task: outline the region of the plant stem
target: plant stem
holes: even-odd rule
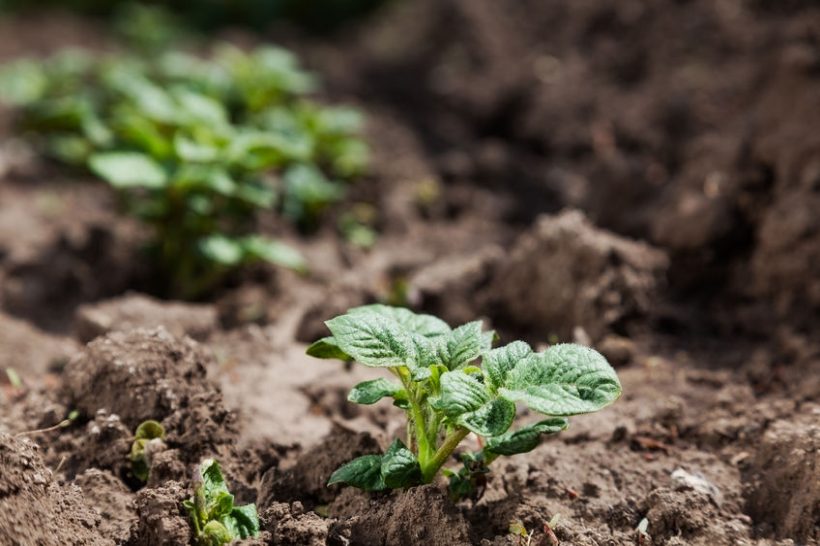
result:
[[[433,479],[441,467],[449,458],[452,453],[462,440],[469,434],[469,430],[462,428],[458,428],[457,430],[448,435],[430,460],[425,462],[420,461],[422,469],[422,476],[424,483],[430,483]]]

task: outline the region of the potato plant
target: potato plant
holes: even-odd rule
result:
[[[22,60],[0,69],[0,97],[19,107],[19,126],[44,153],[64,163],[90,170],[121,192],[127,210],[152,228],[151,257],[161,270],[168,294],[193,298],[210,289],[228,272],[250,262],[267,261],[302,271],[307,266],[300,255],[287,245],[255,234],[259,212],[273,209],[304,229],[312,226],[323,209],[344,195],[344,182],[361,173],[367,161],[367,147],[357,136],[363,119],[356,110],[321,106],[307,97],[317,86],[313,77],[301,69],[293,55],[284,49],[265,47],[249,52],[225,45],[216,48],[210,59],[202,59],[175,50],[152,59],[120,54],[97,56],[69,50],[46,61]]]
[[[362,382],[354,387],[347,398],[350,402],[371,405],[386,397],[407,413],[407,442],[396,439],[382,455],[365,455],[347,463],[332,474],[328,484],[343,483],[370,491],[407,487],[432,481],[468,434],[473,433],[482,438],[481,451],[461,454],[462,469],[445,471],[449,477],[451,493],[459,498],[475,494],[480,488],[489,465],[497,458],[532,451],[543,437],[567,429],[569,416],[597,411],[615,401],[621,395],[621,385],[615,372],[602,355],[590,348],[572,344],[555,345],[542,352],[534,352],[526,342],[518,341],[493,349],[495,333],[483,330],[481,321],[471,322],[453,329],[435,316],[414,313],[406,309],[376,304],[355,308],[326,322],[332,335],[313,343],[307,351],[311,356],[358,362],[366,366],[390,370],[396,381],[381,378]],[[538,422],[512,429],[517,403],[546,417]]]

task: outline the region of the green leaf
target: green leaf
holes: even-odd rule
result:
[[[358,384],[351,390],[348,396],[348,401],[360,404],[373,404],[385,397],[391,397],[401,391],[402,387],[383,378],[379,378],[373,380],[365,381]]]
[[[615,372],[602,355],[589,348],[572,344],[562,344],[551,347],[543,353],[533,354],[521,361],[508,373],[506,382],[498,393],[509,400],[522,402],[533,410],[547,415],[566,416],[597,411],[615,401],[621,395],[621,386]]]
[[[461,326],[452,331],[446,341],[447,367],[452,370],[459,369],[478,357],[482,353],[483,342],[481,321],[474,321]]]
[[[481,341],[482,352],[489,351],[492,347],[493,343],[500,338],[494,330],[490,330],[482,333],[482,343]]]
[[[516,415],[516,409],[515,404],[507,400],[501,398],[497,398],[483,405],[477,410],[459,415],[456,419],[456,423],[481,436],[497,436],[507,431],[511,425]]]
[[[228,117],[224,106],[218,101],[205,95],[181,88],[173,89],[173,94],[179,106],[179,113],[183,116],[186,123],[192,125],[220,126],[228,124]]]
[[[199,248],[203,255],[209,259],[219,264],[230,267],[238,265],[242,260],[244,256],[244,251],[241,242],[229,238],[222,235],[215,235],[201,240],[199,244]]]
[[[336,359],[346,361],[353,360],[350,356],[340,349],[333,336],[329,336],[316,341],[308,347],[306,354],[317,358],[326,359]]]
[[[343,483],[368,491],[378,491],[386,488],[381,475],[382,455],[366,455],[357,458],[347,463],[335,471],[331,476],[327,484],[329,486],[339,483]]]
[[[201,464],[199,468],[199,472],[202,479],[202,484],[206,498],[209,503],[214,503],[218,495],[222,493],[229,493],[228,489],[219,465],[217,461],[213,459],[206,459]]]
[[[275,190],[273,188],[261,181],[248,181],[241,184],[235,192],[235,196],[239,199],[249,204],[259,208],[267,209],[272,207],[276,201],[277,197]]]
[[[368,313],[375,313],[389,318],[396,321],[400,325],[408,331],[431,339],[440,337],[451,333],[451,328],[444,321],[432,315],[415,313],[406,308],[389,306],[381,304],[370,304],[350,309],[347,314]]]
[[[401,440],[396,439],[387,450],[381,460],[381,477],[382,481],[387,488],[399,488],[406,487],[420,483],[421,477],[421,471],[419,463],[415,456],[405,445]]]
[[[506,456],[529,452],[538,446],[543,436],[560,432],[568,427],[568,420],[564,418],[550,418],[499,436],[488,438],[483,449],[486,452]]]
[[[89,166],[92,171],[115,187],[120,189],[141,187],[151,189],[158,189],[164,187],[167,182],[167,175],[161,166],[148,156],[133,152],[105,152],[92,155],[89,159]]]
[[[198,142],[178,131],[174,136],[173,144],[175,152],[181,160],[189,162],[209,162],[217,160],[219,156],[220,150],[215,146]]]
[[[233,195],[237,189],[237,184],[224,169],[206,165],[195,164],[190,163],[182,166],[177,170],[173,178],[173,183],[174,189],[189,191],[190,190],[200,190],[204,192],[214,192],[218,194],[229,196]],[[208,201],[214,201],[211,197]]]
[[[219,519],[224,516],[228,516],[233,509],[234,505],[234,497],[227,490],[215,493],[208,501],[208,514],[210,518]]]
[[[522,341],[515,341],[507,345],[491,350],[483,354],[482,359],[482,366],[485,376],[485,380],[488,386],[494,391],[505,383],[508,372],[512,369],[522,360],[532,354],[532,350],[528,344]]]
[[[255,504],[251,503],[244,506],[234,507],[231,513],[231,517],[235,523],[235,528],[240,538],[245,538],[254,537],[258,535],[260,531],[260,524]]]
[[[475,376],[466,374],[462,371],[449,371],[440,376],[440,387],[441,391],[439,396],[431,400],[432,407],[448,416],[454,418],[466,413],[474,412],[490,401],[490,397],[483,383]]]
[[[413,366],[415,362],[415,348],[411,336],[393,320],[384,316],[373,313],[354,313],[340,316],[325,322],[341,350],[363,364],[372,367],[384,367]]]
[[[256,258],[297,271],[303,272],[307,271],[307,263],[301,253],[292,247],[278,241],[255,235],[243,238],[240,242],[246,255],[252,257]]]
[[[139,425],[135,433],[135,439],[139,440],[140,439],[165,439],[165,431],[163,426],[158,422],[154,420],[146,420]]]

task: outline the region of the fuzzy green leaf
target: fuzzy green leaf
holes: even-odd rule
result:
[[[506,380],[508,372],[516,366],[523,359],[532,354],[532,350],[528,344],[522,341],[515,341],[507,345],[485,352],[482,358],[482,366],[484,371],[486,383],[494,390],[503,385]]]
[[[485,404],[478,409],[474,411],[462,414],[457,417],[456,423],[481,436],[496,436],[502,434],[508,430],[514,420],[516,413],[516,409],[515,404],[507,400],[501,398],[497,398]]]
[[[340,349],[333,336],[329,336],[318,340],[309,346],[306,352],[309,355],[317,358],[326,359],[336,359],[346,361],[353,360],[350,356]]]
[[[493,343],[499,339],[498,334],[493,330],[482,333],[481,349],[483,353],[484,352],[489,351],[492,347]]]
[[[415,346],[410,336],[396,321],[384,316],[373,313],[357,313],[339,316],[326,322],[336,342],[342,351],[349,355],[362,364],[373,367],[395,367],[415,364]]]
[[[415,456],[405,445],[401,440],[396,439],[387,450],[381,460],[381,477],[384,484],[387,488],[395,488],[406,487],[419,483],[421,478],[421,471],[419,463]]]
[[[89,159],[89,167],[96,174],[110,183],[113,187],[122,189],[129,188],[140,188],[156,189],[164,187],[167,182],[167,175],[160,165],[148,156],[139,153],[129,152],[105,152],[92,155]]]
[[[484,449],[485,452],[507,456],[528,452],[537,447],[544,435],[554,434],[566,429],[569,421],[565,418],[550,418],[502,435],[487,439]]]
[[[447,416],[455,418],[466,413],[474,412],[490,401],[490,397],[483,383],[473,375],[469,375],[461,371],[449,371],[440,376],[440,385],[441,391],[439,396],[431,400],[431,403],[436,410],[443,412]]]
[[[543,353],[533,354],[521,361],[508,373],[506,382],[499,390],[499,394],[510,400],[523,403],[533,410],[547,415],[558,416],[567,416],[597,411],[615,401],[621,395],[621,386],[615,372],[602,355],[590,348],[572,344],[562,344],[551,347]]]
[[[343,483],[368,491],[378,491],[386,488],[381,475],[382,455],[365,455],[352,460],[333,472],[327,484],[329,486],[339,483]]]
[[[246,538],[257,536],[260,530],[260,525],[256,507],[253,503],[237,507],[233,507],[228,518],[225,518],[226,527],[233,533],[235,537]]]
[[[206,499],[210,503],[215,503],[219,494],[226,493],[230,494],[223,476],[220,466],[216,460],[212,459],[207,459],[201,463],[199,470]]]
[[[392,319],[408,331],[431,339],[440,337],[449,334],[451,331],[450,327],[442,320],[432,315],[415,313],[406,308],[389,306],[381,304],[371,304],[349,309],[348,314],[369,313],[375,313]]]
[[[401,391],[402,387],[382,378],[366,381],[357,384],[351,391],[348,396],[348,401],[360,404],[373,404],[385,397],[391,397]]]
[[[452,370],[459,369],[478,357],[482,351],[483,342],[481,321],[475,321],[463,325],[453,330],[450,334],[446,341],[447,367]]]

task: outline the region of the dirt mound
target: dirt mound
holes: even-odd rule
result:
[[[596,225],[623,235],[641,238],[670,252],[673,292],[688,302],[748,305],[752,297],[764,307],[774,303],[780,320],[809,325],[818,308],[820,232],[816,221],[818,202],[817,136],[820,58],[815,42],[820,12],[813,2],[788,2],[789,9],[761,9],[785,3],[735,1],[717,5],[709,0],[604,2],[597,0],[554,2],[522,1],[510,6],[489,0],[424,0],[396,6],[345,40],[345,55],[316,55],[334,85],[397,116],[421,138],[421,156],[446,185],[446,196],[467,182],[493,191],[495,204],[512,202],[512,208],[497,206],[495,213],[524,227],[544,213],[571,206],[585,211]],[[745,321],[734,312],[728,321],[756,330],[765,313]]]
[[[496,272],[488,290],[491,302],[501,310],[499,314],[532,333],[555,333],[562,339],[571,339],[574,327],[582,327],[595,342],[611,331],[624,335],[628,330],[630,320],[646,317],[655,302],[653,298],[662,282],[666,261],[664,254],[644,244],[628,240],[595,228],[579,211],[567,211],[555,216],[543,216],[531,230],[521,237]]]
[[[396,544],[440,546],[471,543],[470,527],[463,515],[447,497],[444,491],[437,485],[426,485],[384,495],[368,496],[358,493],[351,495],[360,497],[358,502],[336,502],[331,507],[332,515],[342,518],[341,524],[349,528],[350,543],[365,546],[385,546]]]
[[[219,326],[216,308],[212,306],[174,302],[164,302],[142,294],[129,294],[121,297],[92,304],[83,305],[78,308],[75,318],[76,337],[84,343],[112,331],[127,331],[139,328],[165,327],[171,334],[178,337],[187,336],[199,340],[205,339]]]
[[[84,504],[82,491],[74,485],[60,485],[54,481],[52,473],[44,464],[34,445],[26,440],[21,440],[6,434],[0,434],[0,534],[8,544],[36,544],[44,546],[113,546],[114,541],[103,538],[101,531],[101,517]]]
[[[236,437],[235,416],[225,408],[218,387],[206,378],[206,362],[208,358],[198,344],[189,338],[176,338],[162,327],[150,330],[138,329],[126,333],[115,332],[89,343],[85,351],[71,360],[65,370],[63,392],[71,407],[78,409],[84,415],[91,416],[102,410],[119,418],[128,431],[133,431],[143,421],[151,419],[160,421],[165,426],[169,447],[184,446],[184,454],[189,461],[196,462],[202,455],[215,451],[218,446],[229,445]]]
[[[190,497],[190,492],[180,482],[170,481],[157,488],[146,488],[137,493],[135,503],[139,521],[132,528],[131,536],[125,544],[129,546],[177,546],[190,543],[192,538],[192,532],[190,524],[185,516],[182,501]]]
[[[70,340],[62,337],[50,336],[38,330],[27,323],[0,312],[0,345],[3,349],[0,353],[0,368],[13,368],[24,378],[30,375],[41,374],[49,369],[65,362],[77,349],[76,345]]]
[[[274,501],[290,502],[296,500],[306,504],[311,508],[317,504],[328,503],[336,496],[340,487],[328,488],[326,484],[331,474],[343,464],[359,456],[382,452],[379,445],[369,434],[355,433],[340,427],[335,427],[324,441],[300,456],[292,467],[286,469],[272,468],[262,478],[257,503],[263,509]]]
[[[802,411],[802,415],[792,420],[774,422],[764,436],[749,471],[750,489],[748,496],[747,509],[764,535],[774,535],[781,538],[792,538],[798,541],[820,541],[820,426],[817,421],[820,416],[820,406],[809,406]]]
[[[100,517],[100,522],[99,532],[102,537],[112,540],[117,544],[122,544],[129,538],[131,526],[136,523],[137,519],[134,504],[134,494],[124,485],[122,481],[110,472],[91,469],[76,477],[75,483],[83,490],[86,505]]]

